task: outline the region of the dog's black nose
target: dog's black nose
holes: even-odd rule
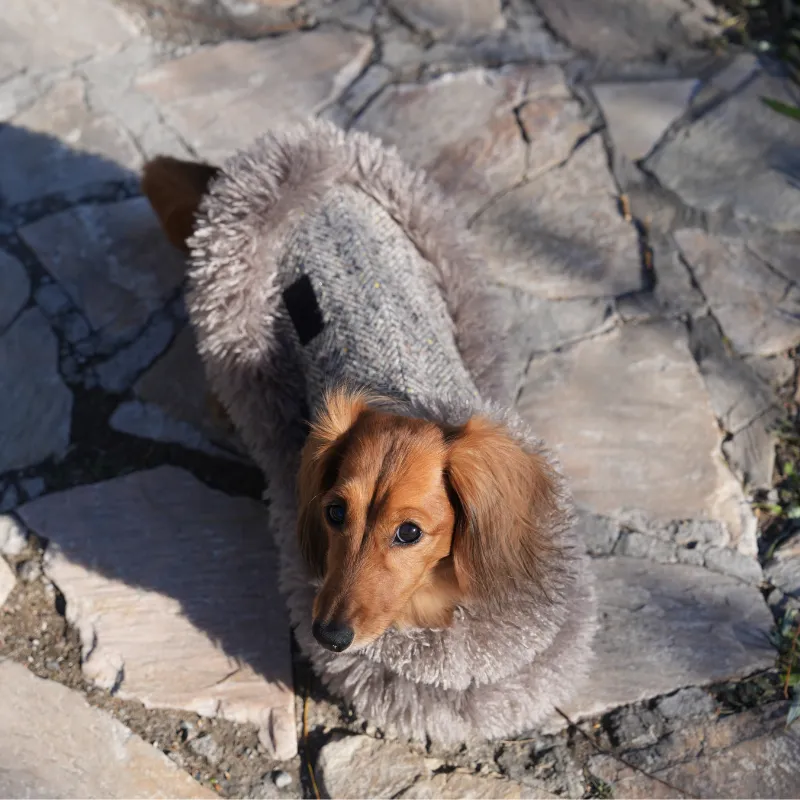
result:
[[[336,620],[324,621],[317,619],[313,621],[312,631],[315,639],[324,647],[334,652],[341,652],[347,649],[353,641],[354,636],[354,632],[352,628],[346,624]]]

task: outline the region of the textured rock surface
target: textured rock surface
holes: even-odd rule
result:
[[[765,574],[771,583],[787,594],[800,598],[800,535],[796,534],[776,550],[772,559],[765,565]]]
[[[0,795],[7,797],[201,798],[217,797],[214,793],[199,785],[163,755],[104,712],[91,707],[81,695],[58,684],[37,678],[20,665],[5,661],[0,663],[0,692],[4,700],[0,707],[0,729],[4,730],[0,744]]]
[[[417,30],[426,31],[437,36],[448,36],[463,37],[485,35],[487,31],[504,26],[500,0],[474,0],[468,4],[457,0],[391,0],[390,6]]]
[[[562,352],[533,359],[519,403],[521,413],[558,453],[573,484],[577,500],[595,511],[607,513],[626,508],[638,508],[662,518],[712,517],[725,521],[743,551],[755,554],[755,539],[739,488],[719,455],[720,434],[713,417],[705,389],[689,351],[682,326],[664,323],[624,328],[578,344]]]
[[[361,70],[371,53],[372,42],[362,35],[335,29],[322,29],[302,35],[269,38],[256,42],[229,42],[200,50],[156,69],[139,79],[138,88],[157,102],[174,127],[202,156],[211,160],[225,158],[235,150],[271,129],[302,119],[323,109]]]
[[[728,100],[684,128],[648,159],[647,165],[664,185],[676,192],[690,206],[709,212],[729,210],[738,217],[760,223],[777,230],[795,230],[800,224],[800,206],[797,202],[796,161],[794,154],[800,141],[800,132],[792,119],[776,113],[764,105],[761,98],[768,97],[791,103],[792,97],[784,82],[762,72]]]
[[[14,319],[28,299],[30,291],[30,283],[27,273],[20,262],[0,249],[0,333],[4,330]]]
[[[595,135],[578,149],[564,166],[547,172],[535,180],[498,198],[477,220],[474,226],[488,255],[490,268],[499,282],[526,290],[536,295],[557,299],[608,296],[637,290],[642,285],[635,229],[621,218],[614,201],[615,191],[600,138]]]
[[[675,238],[682,254],[708,301],[725,334],[739,354],[771,355],[794,346],[800,341],[800,289],[757,257],[742,238],[710,235],[699,229],[683,229],[676,232]]]
[[[465,798],[492,800],[517,800],[522,797],[529,798],[534,796],[515,782],[489,777],[453,772],[446,774],[437,774],[429,778],[423,778],[397,796],[406,800],[461,800]]]
[[[773,622],[758,590],[733,579],[690,565],[661,565],[642,560],[615,556],[593,560],[593,569],[597,583],[601,626],[595,644],[596,662],[588,681],[564,710],[573,719],[604,712],[617,706],[668,693],[685,686],[708,684],[769,667],[774,663],[774,652],[766,639]]]
[[[318,778],[328,796],[355,798],[394,797],[428,772],[423,757],[410,751],[402,744],[390,742],[384,743],[366,736],[348,736],[331,741],[322,748],[317,759]]]
[[[16,576],[14,572],[4,559],[0,557],[0,607],[2,607],[16,584]]]
[[[0,338],[0,373],[3,377],[0,387],[0,472],[32,465],[47,458],[62,456],[68,447],[72,406],[72,395],[63,382],[57,370],[57,341],[46,321],[38,310],[32,309],[23,313]]]
[[[291,758],[296,751],[288,621],[276,587],[277,558],[267,527],[265,509],[253,500],[231,498],[210,490],[182,470],[166,467],[47,496],[21,507],[19,513],[30,528],[51,540],[45,571],[65,595],[69,618],[80,632],[84,651],[83,669],[87,678],[106,688],[115,687],[119,697],[139,700],[148,706],[181,708],[258,725],[261,740],[283,758]]]
[[[682,0],[540,0],[538,6],[556,33],[577,49],[603,60],[622,60],[652,58],[662,58],[666,55],[675,55],[710,36],[715,31],[705,23],[703,18],[711,9],[710,2],[687,3]]]
[[[0,189],[12,203],[30,200],[44,194],[75,191],[81,187],[104,181],[119,181],[132,176],[126,168],[137,166],[140,160],[135,146],[111,118],[93,111],[86,104],[84,83],[78,78],[71,78],[57,84],[30,107],[14,118],[14,124],[0,129]]]
[[[639,751],[623,752],[622,757],[643,771],[636,771],[610,756],[598,755],[591,758],[588,767],[593,774],[612,784],[615,798],[657,797],[794,797],[800,780],[800,737],[795,729],[785,730],[785,703],[775,703],[765,707],[716,720],[712,717],[691,725],[684,718],[670,725],[655,747]]]
[[[84,205],[47,217],[23,228],[21,235],[77,306],[83,311],[92,327],[110,341],[124,339],[141,329],[151,314],[160,308],[181,283],[185,270],[181,256],[166,241],[146,200],[137,198],[108,205]]]
[[[410,163],[426,169],[449,192],[455,194],[466,213],[474,213],[487,204],[491,197],[517,184],[527,171],[538,172],[567,158],[576,140],[587,131],[587,124],[581,119],[579,106],[572,100],[560,71],[552,66],[538,69],[472,70],[454,76],[448,75],[423,85],[402,85],[386,90],[360,118],[357,127],[372,132],[389,144],[396,146]],[[531,144],[530,148],[520,133],[520,124],[513,110],[517,106]]]
[[[676,80],[672,81],[642,81],[593,85],[592,90],[602,110],[616,152],[632,160],[642,160],[663,136],[667,130],[687,109],[689,101],[698,84],[695,80]]]

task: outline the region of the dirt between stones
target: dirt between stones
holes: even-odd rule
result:
[[[81,671],[81,647],[78,634],[66,621],[64,598],[42,572],[43,543],[32,536],[28,548],[19,555],[7,558],[18,577],[17,584],[0,611],[0,659],[9,658],[22,664],[39,677],[56,681],[82,693],[91,705],[107,711],[132,731],[160,750],[201,784],[214,790],[222,797],[298,797],[300,789],[299,758],[278,764],[269,757],[259,742],[255,725],[239,725],[220,719],[209,719],[183,710],[147,709],[141,703],[121,700],[85,681]],[[272,781],[277,769],[287,772],[292,780],[284,790],[279,790]]]

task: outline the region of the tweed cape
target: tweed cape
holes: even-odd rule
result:
[[[227,162],[201,205],[192,239],[188,299],[190,317],[211,388],[224,405],[241,438],[267,478],[270,525],[280,551],[280,583],[299,645],[329,689],[390,735],[449,744],[477,738],[509,737],[534,727],[570,698],[588,671],[595,628],[594,591],[581,544],[575,540],[573,502],[560,476],[557,508],[548,524],[555,547],[544,580],[485,605],[457,608],[452,626],[441,630],[390,630],[362,649],[333,654],[316,644],[311,631],[312,603],[318,586],[300,555],[296,539],[296,477],[308,423],[326,387],[345,384],[383,393],[403,412],[456,425],[479,413],[505,423],[523,448],[546,456],[558,474],[558,465],[512,410],[511,379],[502,356],[504,322],[486,278],[487,267],[459,214],[424,174],[409,169],[395,152],[363,133],[344,133],[329,123],[314,121],[265,137]]]

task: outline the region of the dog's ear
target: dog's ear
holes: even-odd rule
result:
[[[301,463],[298,476],[298,521],[297,534],[300,551],[314,574],[318,577],[324,576],[327,551],[327,536],[323,525],[321,497],[334,486],[349,432],[361,413],[369,407],[365,394],[343,390],[337,390],[327,394],[312,426],[301,455]]]
[[[159,156],[145,164],[141,182],[142,190],[156,214],[171,243],[184,252],[188,252],[186,241],[192,235],[196,213],[203,196],[207,193],[210,182],[219,172],[218,168],[204,163],[185,161],[165,156]]]
[[[446,434],[449,445],[447,476],[456,508],[456,525],[452,549],[455,574],[460,587],[470,597],[483,600],[502,599],[505,590],[532,582],[541,584],[547,564],[554,549],[548,533],[557,510],[557,477],[543,456],[525,451],[503,426],[477,416],[463,426]]]

